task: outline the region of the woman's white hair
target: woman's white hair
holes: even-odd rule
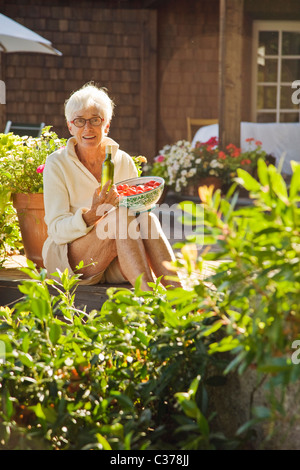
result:
[[[99,116],[104,119],[104,125],[109,124],[113,115],[114,107],[114,102],[110,98],[107,93],[105,88],[100,88],[93,84],[89,82],[82,87],[78,90],[72,93],[70,97],[65,103],[65,114],[66,120],[70,122],[74,117],[77,112],[84,110],[90,107],[96,107],[99,113]]]

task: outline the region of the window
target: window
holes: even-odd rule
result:
[[[253,56],[253,108],[252,119],[256,122],[300,122],[299,105],[292,102],[292,83],[296,80],[300,80],[300,22],[272,21],[254,21],[253,37],[254,41]]]

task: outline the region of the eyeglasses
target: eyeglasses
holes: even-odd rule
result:
[[[86,122],[89,122],[91,125],[96,127],[101,125],[102,121],[104,121],[104,119],[100,117],[94,117],[89,119],[81,118],[76,118],[70,122],[76,126],[76,127],[81,128],[85,126]]]

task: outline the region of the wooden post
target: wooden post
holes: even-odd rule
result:
[[[144,10],[143,21],[143,34],[141,40],[141,75],[140,128],[140,144],[139,142],[140,153],[146,156],[149,161],[156,155],[157,147],[157,10]]]
[[[0,94],[0,133],[3,133],[5,129],[6,121],[6,92],[5,71],[5,54],[4,52],[0,52],[0,81],[1,79],[0,87],[1,85]]]
[[[228,143],[232,143],[240,147],[241,102],[242,98],[242,35],[244,4],[244,0],[220,0],[220,23],[219,46],[219,133],[220,147],[225,148]]]

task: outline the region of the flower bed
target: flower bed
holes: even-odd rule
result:
[[[163,177],[167,185],[176,192],[181,192],[186,188],[195,185],[199,185],[199,180],[204,177],[213,176],[220,178],[223,185],[230,184],[237,175],[237,171],[240,167],[252,173],[256,165],[259,158],[265,159],[266,154],[261,147],[262,143],[253,139],[247,139],[248,147],[247,151],[242,152],[240,148],[232,144],[227,145],[225,150],[221,150],[218,145],[218,139],[214,136],[206,142],[197,142],[196,146],[192,147],[191,143],[187,141],[181,140],[172,145],[165,145],[155,158],[153,165],[149,166],[147,170],[150,174]]]

